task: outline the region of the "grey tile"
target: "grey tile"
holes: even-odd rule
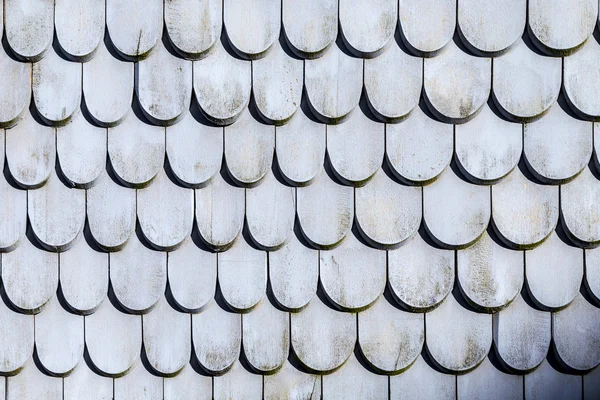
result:
[[[149,313],[142,316],[142,321],[143,327],[142,331],[144,347],[144,353],[152,370],[162,376],[170,376],[177,375],[186,365],[190,359],[191,349],[191,317],[189,314],[173,310],[163,295],[158,302],[157,306]]]
[[[162,36],[163,22],[163,1],[159,0],[137,0],[125,2],[117,0],[107,0],[106,5],[106,28],[113,46],[123,56],[135,60],[145,57],[151,51]]]
[[[462,51],[454,42],[450,42],[444,52],[435,57],[424,59],[424,97],[431,112],[444,122],[453,123],[464,123],[475,116],[488,99],[491,88],[491,59],[472,56]],[[448,78],[452,73],[452,79]]]
[[[216,44],[220,37],[222,26],[222,1],[214,0],[172,0],[164,3],[164,18],[166,27],[170,40],[177,52],[186,58],[196,59],[205,57]]]
[[[54,21],[56,33],[61,49],[74,59],[78,61],[86,61],[91,58],[102,41],[104,36],[105,24],[105,1],[99,0],[95,0],[88,2],[81,2],[77,0],[60,0],[55,1],[54,14]]]
[[[470,48],[479,53],[493,56],[502,54],[510,50],[522,35],[525,29],[527,10],[527,0],[513,0],[501,2],[482,2],[475,0],[461,0],[458,9],[457,21],[461,39]]]
[[[322,56],[336,39],[338,32],[338,1],[334,0],[283,0],[282,5],[282,21],[287,43],[290,44],[294,52],[304,58],[317,58]]]
[[[200,108],[207,119],[218,125],[228,125],[236,120],[249,103],[251,88],[251,62],[235,58],[229,55],[220,42],[217,42],[213,51],[208,57],[193,63],[193,77],[194,92]]]
[[[150,311],[164,295],[167,280],[166,265],[167,257],[166,253],[149,249],[134,234],[122,250],[111,253],[109,257],[110,267],[110,279],[111,287],[118,302],[128,312],[136,314],[143,314]]]
[[[451,39],[455,30],[456,12],[456,0],[444,0],[440,2],[435,0],[422,1],[420,0],[400,0],[399,7],[399,20],[403,41],[410,47],[412,51],[420,55],[427,56],[435,56]]]
[[[223,5],[223,21],[227,34],[227,38],[232,47],[238,54],[250,59],[262,58],[278,38],[281,25],[281,2],[275,2],[268,0],[249,0],[240,2],[236,0],[224,0]]]
[[[521,39],[513,50],[502,56],[494,59],[493,88],[493,99],[505,116],[517,122],[527,122],[538,118],[544,114],[557,99],[560,91],[562,63],[560,58],[546,57],[535,52]]]
[[[398,6],[398,2],[394,0],[378,0],[369,2],[365,2],[358,0],[339,0],[339,13],[340,25],[344,40],[351,52],[358,57],[370,58],[374,57],[383,52],[393,39],[397,24]]]
[[[53,39],[54,21],[54,0],[36,0],[31,3],[24,3],[18,0],[7,0],[4,5],[4,9],[6,40],[10,47],[18,57],[24,61],[36,61],[42,58],[44,54],[50,47]]]
[[[306,94],[311,110],[320,121],[326,123],[338,123],[343,121],[358,104],[361,94],[363,82],[363,60],[346,55],[336,44],[330,48],[321,58],[305,61],[304,81]],[[335,92],[328,89],[335,86]]]

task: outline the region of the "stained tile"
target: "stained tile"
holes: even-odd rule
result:
[[[457,273],[461,291],[472,305],[484,311],[494,311],[506,307],[520,292],[524,282],[524,260],[523,252],[504,248],[495,241],[485,232],[482,237],[473,245],[457,252]]]
[[[108,129],[108,153],[113,170],[123,183],[133,187],[142,187],[148,184],[158,173],[163,166],[165,155],[165,128],[151,125],[140,120],[133,112],[129,112],[125,120],[119,125]]]
[[[570,53],[582,44],[592,33],[596,25],[598,12],[598,3],[593,0],[588,0],[580,2],[575,5],[567,1],[561,0],[544,1],[534,0],[528,3],[528,30],[532,35],[537,46],[548,54],[557,55],[562,55]]]
[[[186,237],[190,235],[192,230],[194,207],[194,193],[192,189],[180,187],[172,182],[166,174],[164,169],[160,169],[156,178],[150,185],[142,189],[137,190],[137,213],[139,224],[145,238],[158,250],[171,250],[180,245]]]
[[[207,119],[218,125],[228,125],[235,121],[248,104],[250,98],[251,84],[251,62],[240,60],[228,54],[218,41],[213,52],[207,57],[193,63],[193,82],[194,92],[200,108]]]
[[[428,352],[436,363],[443,369],[458,372],[466,372],[478,366],[488,354],[492,341],[492,316],[488,314],[480,314],[468,310],[458,303],[454,296],[450,295],[444,300],[440,306],[426,315],[426,344]]]
[[[492,211],[493,227],[504,243],[513,248],[521,249],[534,247],[547,238],[556,226],[558,218],[558,192],[557,187],[541,185],[528,180],[517,167],[503,180],[492,187]]]
[[[84,317],[72,314],[63,308],[55,295],[48,303],[43,312],[35,316],[36,355],[44,369],[50,373],[57,376],[63,376],[71,372],[77,365],[83,357],[84,345]]]
[[[0,91],[3,93],[11,93],[10,97],[2,99],[0,103],[0,127],[10,127],[16,124],[26,111],[26,109],[30,102],[31,94],[31,81],[32,70],[31,64],[13,60],[3,49],[0,49],[0,67],[4,73],[0,77]]]
[[[514,49],[502,56],[494,59],[493,88],[493,100],[505,117],[518,122],[526,122],[534,120],[542,116],[558,98],[561,85],[561,58],[544,57],[530,49],[521,39]]]
[[[122,307],[129,312],[136,314],[143,314],[149,312],[157,303],[164,294],[167,279],[166,272],[166,253],[152,250],[144,246],[137,237],[137,235],[133,235],[126,245],[122,250],[110,254],[110,282],[116,298]]]
[[[252,368],[262,373],[275,371],[280,368],[287,359],[290,341],[289,313],[281,311],[274,307],[269,301],[265,301],[264,303],[249,313],[242,315],[242,323],[243,329],[242,334],[243,340],[242,344],[244,350],[245,356]]]
[[[575,113],[584,118],[597,120],[600,115],[600,103],[596,95],[600,89],[600,72],[596,67],[595,61],[600,55],[600,44],[592,37],[584,44],[580,50],[569,56],[564,58],[564,75],[563,79],[564,91],[568,103],[570,107]]]
[[[30,189],[37,188],[43,185],[49,177],[55,166],[56,152],[56,142],[54,129],[49,127],[38,124],[30,112],[26,112],[23,119],[19,124],[12,128],[5,131],[5,142],[6,162],[12,178],[22,187],[26,189]]]
[[[409,182],[420,184],[428,183],[436,178],[450,163],[453,153],[453,132],[452,125],[442,123],[430,117],[417,107],[409,117],[400,123],[386,125],[386,157],[395,175]]]
[[[416,235],[397,249],[388,251],[388,281],[394,295],[401,304],[414,311],[425,311],[438,305],[451,292],[455,277],[454,255],[452,251],[433,247],[423,240],[420,235]]]
[[[295,53],[304,58],[317,58],[323,55],[335,40],[338,32],[338,2],[334,0],[284,0],[282,3],[282,19],[285,36],[287,42]]]
[[[60,251],[67,250],[78,237],[84,228],[86,199],[84,190],[66,187],[60,180],[56,173],[52,173],[44,186],[38,189],[28,191],[28,216],[33,233],[43,247],[51,251]]]
[[[588,164],[592,153],[592,126],[590,122],[581,121],[571,117],[556,104],[539,120],[531,123],[525,124],[523,130],[523,138],[524,156],[530,171],[543,182],[550,183],[563,183],[572,178]]]
[[[586,371],[596,367],[600,362],[600,309],[589,303],[583,296],[578,293],[571,304],[564,309],[553,313],[552,318],[552,332],[553,342],[559,358],[563,362],[569,367],[579,371]]]
[[[600,220],[599,212],[600,208],[597,203],[600,196],[600,182],[588,168],[584,168],[580,175],[571,182],[562,185],[560,189],[561,201],[561,224],[571,239],[580,246],[585,247],[594,246],[600,242],[600,225],[596,221]]]
[[[81,96],[82,74],[82,67],[79,63],[67,61],[60,57],[57,53],[52,50],[41,60],[33,64],[32,69],[32,85],[33,101],[38,112],[44,122],[51,125],[61,125],[67,122],[71,117],[80,103]]]
[[[241,346],[241,315],[224,310],[217,304],[213,303],[205,310],[198,314],[192,314],[192,339],[194,346],[195,355],[204,370],[213,374],[218,374],[223,373],[229,370],[239,357]]]
[[[275,250],[282,246],[289,238],[293,234],[293,230],[295,214],[295,191],[293,187],[289,187],[279,182],[272,172],[268,172],[261,184],[253,188],[246,189],[246,219],[249,233],[256,244],[260,247],[266,250]]]
[[[383,122],[398,122],[407,116],[418,105],[423,81],[423,59],[406,54],[396,43],[392,43],[387,50],[380,55],[372,59],[366,59],[364,65],[364,85],[370,108],[378,119]],[[397,93],[402,93],[401,97]]]
[[[463,42],[474,52],[487,55],[499,55],[509,51],[522,35],[525,28],[527,12],[527,0],[513,0],[502,2],[481,2],[474,0],[461,0],[458,9],[457,21],[459,30],[458,31]]]
[[[113,46],[122,56],[135,60],[145,57],[154,47],[161,37],[163,25],[163,2],[160,0],[153,0],[149,1],[141,0],[136,0],[128,2],[123,2],[116,0],[107,0],[106,5],[106,28]]]
[[[330,372],[341,366],[351,355],[357,339],[356,324],[356,315],[349,313],[334,310],[323,303],[316,297],[309,303],[307,307],[298,313],[291,314],[291,339],[292,349],[302,365],[312,372]]]
[[[585,279],[586,277],[585,283],[588,290],[596,299],[600,299],[600,250],[594,249],[592,250],[585,250]]]
[[[252,66],[253,93],[257,108],[261,116],[265,121],[279,125],[286,123],[294,114],[300,105],[303,86],[303,62],[286,54],[279,43],[275,43],[269,53],[262,59],[253,61]]]
[[[443,0],[441,3],[434,0],[420,1],[422,0],[400,0],[399,7],[399,20],[403,42],[414,52],[419,55],[430,56],[436,55],[451,39],[455,29],[456,11],[456,0]]]
[[[337,306],[346,311],[357,311],[370,306],[383,293],[386,279],[386,255],[384,251],[370,248],[362,243],[351,233],[339,246],[331,250],[320,250],[320,282],[328,298]]]
[[[351,187],[343,186],[335,182],[322,170],[319,176],[311,185],[297,189],[297,215],[304,236],[313,246],[323,249],[334,247],[342,241],[350,229],[353,218],[354,191]]]
[[[505,309],[493,315],[494,343],[497,353],[506,366],[514,371],[530,371],[537,367],[545,358],[548,352],[551,338],[551,313],[534,309],[519,294],[512,303]]]
[[[31,2],[24,3],[18,0],[7,0],[4,5],[4,26],[7,41],[12,51],[23,61],[32,62],[40,60],[51,46],[53,38],[54,18],[54,1],[50,0],[35,0]]]
[[[190,105],[192,90],[192,62],[175,57],[169,53],[160,40],[146,59],[139,61],[136,65],[137,69],[136,92],[144,115],[153,123],[159,125],[170,125],[178,121]]]
[[[391,305],[385,298],[381,297],[370,308],[358,314],[358,341],[361,352],[372,367],[378,372],[391,373],[402,371],[410,367],[420,354],[425,340],[424,313],[413,313],[400,310]]]
[[[27,220],[27,192],[24,190],[17,189],[10,185],[5,177],[0,177],[0,203],[4,204],[0,209],[0,221],[3,221],[0,225],[0,250],[5,251],[12,251],[25,236]],[[0,129],[0,160],[4,166],[4,131]]]
[[[185,366],[189,360],[191,352],[191,316],[173,309],[164,297],[161,297],[155,309],[142,317],[143,328],[142,330],[145,354],[152,369],[160,375],[167,376],[177,375]]]
[[[384,154],[385,138],[384,125],[371,120],[360,110],[355,110],[344,123],[337,125],[331,125],[327,127],[327,153],[333,169],[343,182],[357,186],[365,184],[376,172],[382,164]]]
[[[341,0],[339,3],[339,14],[340,24],[344,40],[349,50],[357,56],[368,58],[374,57],[383,52],[392,39],[396,28],[398,11],[398,3],[393,0],[380,0],[369,2],[363,2],[359,0]]]
[[[312,112],[322,122],[332,124],[342,122],[358,104],[361,95],[363,74],[363,64],[361,59],[351,57],[343,52],[337,46],[333,46],[325,55],[317,59],[305,61],[305,70],[304,74],[306,95]],[[328,89],[333,87],[338,90],[332,91]]]
[[[7,307],[4,301],[0,301],[0,333],[4,339],[0,343],[0,373],[5,374],[12,375],[20,372],[26,363],[32,363],[30,359],[34,350],[34,316],[17,313]]]
[[[371,246],[379,248],[392,248],[396,247],[415,234],[421,223],[422,209],[422,192],[420,188],[400,185],[389,178],[383,170],[379,170],[366,185],[355,190],[356,212],[356,221],[361,235]]]
[[[285,180],[294,185],[301,186],[310,184],[320,171],[324,161],[326,146],[326,126],[313,121],[305,114],[303,110],[299,110],[288,123],[280,127],[276,127],[275,144],[276,154],[278,166]]]
[[[583,276],[583,250],[565,244],[556,233],[552,233],[546,241],[536,248],[525,252],[526,275],[527,285],[530,294],[540,307],[551,310],[566,306],[574,299],[579,291]]]
[[[165,25],[171,42],[177,52],[186,58],[195,59],[206,57],[219,39],[221,33],[222,23],[222,2],[215,0],[175,0],[164,3],[164,15]]]
[[[456,160],[468,179],[480,184],[495,183],[511,172],[520,160],[523,144],[523,138],[522,125],[506,121],[496,115],[488,106],[484,105],[480,113],[469,123],[455,126],[455,132]]]
[[[86,108],[94,122],[105,127],[118,125],[125,117],[131,108],[134,86],[134,63],[119,60],[111,55],[105,44],[101,41],[93,58],[89,61],[83,64],[83,75],[82,84],[84,100]]]
[[[90,59],[103,39],[105,26],[105,2],[101,0],[95,0],[83,3],[77,0],[59,0],[55,1],[54,14],[54,22],[56,31],[56,35],[61,48],[68,56],[78,61],[86,61]]]
[[[223,22],[227,33],[227,37],[234,50],[240,55],[252,59],[263,57],[265,53],[269,49],[279,36],[281,21],[281,3],[267,0],[249,0],[241,2],[236,0],[224,0],[223,7]]]
[[[454,123],[463,123],[474,117],[488,99],[491,88],[491,60],[487,58],[475,57],[464,52],[452,41],[446,50],[436,57],[424,59],[424,97],[431,112],[445,122]]]
[[[121,376],[129,371],[139,356],[142,343],[142,325],[141,316],[126,314],[116,309],[107,298],[95,313],[85,317],[85,336],[86,350],[91,362],[102,374],[113,377]]]

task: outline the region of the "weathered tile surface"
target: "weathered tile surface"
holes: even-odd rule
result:
[[[600,135],[598,4],[596,0],[458,0],[149,0],[2,0],[0,14],[3,45],[0,51],[0,300],[0,399],[182,400],[187,399],[594,399],[600,395]]]

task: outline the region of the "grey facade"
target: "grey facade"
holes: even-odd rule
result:
[[[48,400],[311,399],[600,399],[600,211],[600,165],[596,148],[600,144],[600,50],[597,0],[3,0],[3,41],[0,50],[0,154],[5,170],[0,179],[0,399]]]

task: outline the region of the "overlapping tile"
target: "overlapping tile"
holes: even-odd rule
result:
[[[0,248],[2,267],[0,318],[0,397],[76,399],[290,398],[593,398],[598,391],[600,275],[596,189],[598,178],[596,103],[597,5],[593,0],[577,3],[514,0],[504,4],[446,1],[383,0],[367,4],[350,0],[310,2],[175,0],[145,2],[37,0],[31,5],[5,0],[1,18],[5,34],[0,62],[6,69],[0,87],[0,152],[5,171],[0,180]]]

